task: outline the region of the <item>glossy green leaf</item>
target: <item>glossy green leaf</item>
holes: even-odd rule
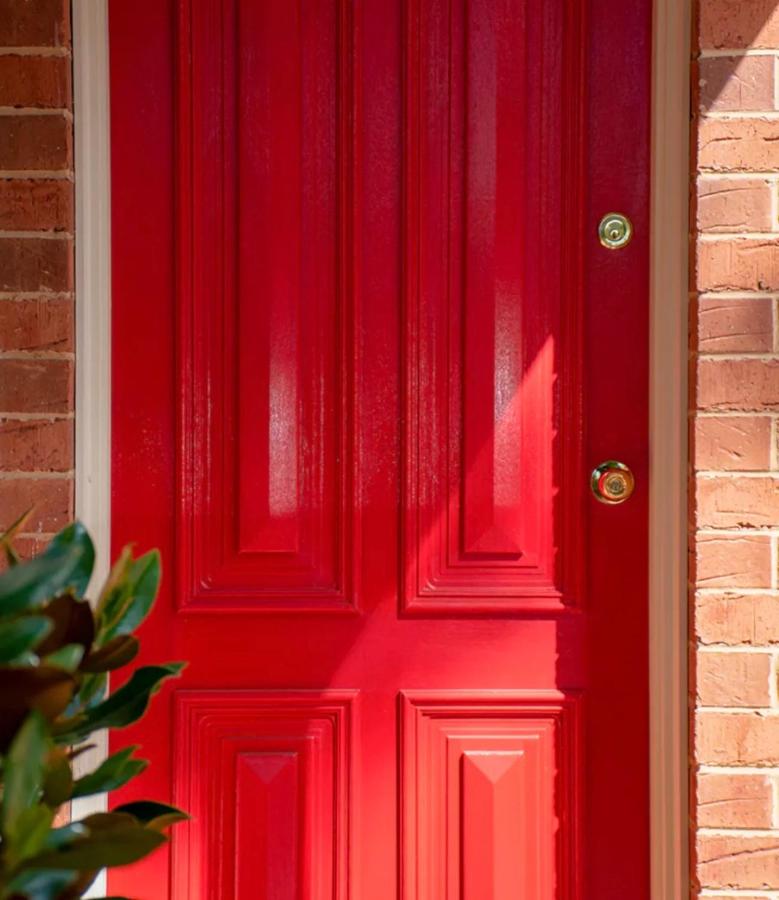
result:
[[[84,647],[79,644],[67,644],[47,656],[43,660],[44,663],[50,666],[62,669],[71,673],[77,670],[84,655]]]
[[[106,642],[115,637],[132,633],[144,620],[152,608],[157,595],[161,574],[160,553],[156,550],[152,550],[130,563],[127,569],[127,588],[123,594],[122,601],[110,616],[107,608],[103,624],[104,630],[101,634],[101,641]]]
[[[77,821],[61,827],[53,829],[47,835],[44,845],[45,849],[50,850],[58,849],[66,845],[72,843],[75,839],[88,836],[89,830],[87,826],[81,821]]]
[[[49,634],[53,626],[51,620],[44,616],[32,615],[21,617],[10,621],[0,622],[0,663],[5,664],[15,662],[33,650],[38,643]]]
[[[10,746],[4,762],[2,808],[2,831],[5,838],[11,843],[15,842],[18,822],[25,810],[37,804],[42,786],[46,758],[49,746],[48,735],[45,720],[38,712],[32,712],[24,722]]]
[[[95,771],[84,776],[75,782],[72,797],[77,797],[106,792],[117,789],[142,772],[148,765],[148,761],[143,759],[133,759],[132,755],[137,748],[137,744],[121,750],[106,759]]]
[[[73,871],[47,869],[42,871],[24,871],[15,876],[6,888],[6,896],[22,896],[32,900],[57,900],[63,892],[74,884],[78,876]]]
[[[114,638],[98,649],[92,651],[80,666],[81,671],[93,673],[112,671],[125,665],[134,659],[139,650],[139,642],[134,636],[127,634]]]
[[[189,816],[178,808],[165,804],[153,801],[134,801],[115,808],[114,812],[121,812],[130,814],[147,827],[157,830],[161,830],[181,821],[189,820]]]
[[[151,697],[158,689],[165,679],[178,675],[185,665],[184,663],[167,663],[169,664],[142,667],[135,671],[128,682],[112,694],[100,704],[69,720],[56,724],[53,730],[58,743],[76,743],[85,738],[93,731],[103,728],[122,728],[138,720],[145,712]]]
[[[61,714],[69,704],[75,688],[75,682],[72,675],[62,670],[46,666],[38,666],[37,668],[21,667],[0,667],[0,750],[3,754],[30,711],[34,709],[39,711],[46,719],[50,720]]]
[[[41,610],[53,623],[52,631],[36,650],[40,656],[46,656],[70,644],[81,644],[86,655],[90,650],[95,636],[95,626],[92,609],[87,601],[79,600],[69,594],[62,594],[54,599]]]
[[[8,839],[8,847],[6,853],[7,860],[14,865],[38,853],[43,847],[54,817],[55,811],[47,805],[39,804],[29,807],[22,811],[15,824],[13,837]]]
[[[82,596],[88,583],[94,563],[94,546],[85,528],[77,522],[68,526],[55,537],[41,556],[14,566],[0,575],[0,608],[5,613],[19,612],[36,607],[56,596],[71,590],[78,596]]]
[[[104,868],[129,864],[141,859],[166,842],[166,837],[158,832],[140,825],[129,822],[103,827],[89,827],[89,834],[85,837],[79,838],[57,850],[42,853],[27,861],[26,865],[30,867],[90,871]]]
[[[50,752],[43,782],[43,799],[52,808],[58,807],[70,799],[73,787],[73,778],[70,760],[67,753],[62,748],[55,748]]]

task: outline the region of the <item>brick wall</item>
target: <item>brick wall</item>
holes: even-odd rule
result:
[[[33,551],[73,513],[73,208],[71,56],[68,0],[0,0],[0,529],[28,507],[35,507],[22,542],[24,550]]]
[[[697,233],[690,337],[694,359],[692,439],[695,486],[692,516],[695,544],[693,637],[696,781],[694,875],[701,894],[710,898],[740,897],[744,900],[779,897],[779,665],[779,585],[777,578],[779,511],[779,0],[698,0],[698,56],[693,95],[697,112],[693,140],[697,153],[697,197],[694,206]]]

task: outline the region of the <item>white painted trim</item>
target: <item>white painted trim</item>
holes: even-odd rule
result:
[[[652,900],[682,900],[688,896],[687,759],[687,682],[686,659],[687,626],[686,531],[687,509],[687,348],[690,23],[690,0],[654,0],[651,317],[651,475],[650,620]],[[76,510],[98,540],[99,565],[103,574],[109,558],[110,508],[110,211],[107,0],[73,0],[73,23],[76,154],[77,240],[76,292],[77,300]]]
[[[110,567],[110,433],[111,426],[110,165],[108,34],[108,0],[72,0],[76,227],[76,444],[75,508],[77,516],[88,528],[96,543],[97,559],[92,587],[101,584]],[[85,771],[92,770],[107,754],[107,735],[102,733],[92,738],[99,746],[76,761]],[[76,819],[106,808],[105,796],[73,801],[72,815]],[[87,896],[105,896],[105,877],[101,875]]]
[[[687,638],[687,367],[689,232],[689,112],[692,14],[690,0],[654,0],[651,210],[651,314],[650,461],[651,481],[650,508],[650,725],[651,895],[654,900],[682,900],[689,896]]]

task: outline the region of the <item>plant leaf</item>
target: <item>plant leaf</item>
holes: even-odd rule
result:
[[[50,829],[55,813],[53,809],[46,805],[37,804],[23,810],[15,824],[13,841],[9,839],[9,847],[7,853],[10,862],[15,865],[27,858],[39,852],[44,845],[46,837]]]
[[[75,782],[72,795],[74,798],[114,790],[120,787],[139,774],[148,766],[148,760],[131,758],[138,745],[133,745],[119,751],[106,759],[95,771],[84,776]]]
[[[121,816],[126,822],[89,823],[87,836],[79,838],[57,850],[41,853],[25,862],[26,867],[91,871],[103,868],[129,864],[141,859],[166,842],[165,835],[137,824],[128,816]]]
[[[75,682],[72,676],[63,670],[44,666],[34,668],[0,667],[0,711],[0,753],[4,752],[29,712],[36,708],[47,720],[52,720],[61,713],[68,705],[75,689]]]
[[[145,712],[151,697],[159,688],[164,680],[178,675],[185,665],[184,663],[170,663],[161,665],[141,667],[134,672],[128,682],[95,707],[88,709],[79,715],[60,723],[56,723],[53,729],[57,743],[75,743],[87,737],[92,731],[104,728],[122,728],[138,720]]]
[[[73,777],[69,758],[67,753],[59,748],[54,748],[49,755],[49,760],[43,783],[43,798],[47,805],[53,808],[57,808],[70,798],[73,787]]]
[[[12,663],[29,652],[44,638],[48,635],[52,628],[52,622],[45,616],[32,615],[18,618],[14,620],[0,623],[0,663]]]
[[[74,672],[79,666],[84,654],[84,647],[79,644],[67,644],[43,658],[43,663],[50,666],[62,669],[68,672]]]
[[[14,613],[35,607],[56,596],[70,590],[81,597],[86,588],[94,563],[94,547],[85,527],[76,521],[64,529],[55,537],[42,555],[14,566],[0,575],[0,606],[4,613]]]
[[[123,601],[110,619],[107,610],[101,640],[105,642],[115,637],[132,633],[139,626],[149,613],[157,596],[161,574],[161,563],[159,551],[153,550],[130,562],[127,571],[127,588],[123,595]]]
[[[88,653],[94,640],[95,626],[92,610],[88,602],[78,600],[70,594],[61,594],[44,607],[43,612],[53,623],[52,633],[36,648],[39,655],[46,656],[69,644],[80,644],[84,649],[84,654]]]
[[[80,666],[81,671],[93,673],[111,671],[121,667],[132,661],[139,652],[139,641],[133,636],[128,634],[118,636],[110,640],[97,650],[93,650]]]
[[[24,722],[11,744],[4,762],[2,809],[2,831],[5,838],[13,845],[17,839],[17,829],[20,818],[26,809],[37,804],[41,790],[46,756],[49,744],[45,720],[38,712],[33,711]]]
[[[114,808],[114,812],[120,812],[132,815],[148,828],[162,830],[177,822],[188,820],[190,816],[176,807],[154,801],[134,801]]]
[[[6,895],[12,897],[20,896],[34,900],[57,900],[63,891],[73,885],[78,876],[70,871],[49,869],[41,871],[24,871],[15,876],[6,889]]]

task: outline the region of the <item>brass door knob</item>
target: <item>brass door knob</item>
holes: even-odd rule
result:
[[[630,498],[634,490],[635,480],[633,473],[625,464],[615,460],[607,460],[594,469],[591,476],[591,487],[594,495],[600,502],[611,505],[621,504]]]

